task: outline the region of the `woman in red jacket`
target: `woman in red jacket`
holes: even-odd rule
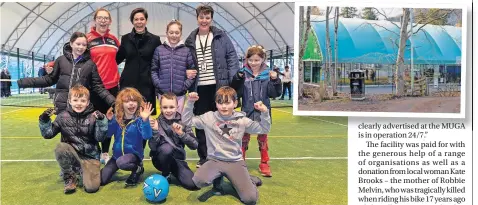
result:
[[[111,16],[109,11],[103,8],[95,10],[94,17],[94,25],[87,35],[90,48],[91,57],[97,66],[99,74],[105,87],[113,96],[117,96],[119,89],[119,79],[120,77],[118,67],[115,60],[118,49],[120,45],[119,40],[113,35],[109,33],[110,29],[109,28],[112,22]],[[92,93],[91,101],[95,108],[104,114],[106,114],[109,107],[96,95]],[[102,146],[101,162],[106,164],[110,157],[108,155],[111,139],[108,139],[102,142]]]

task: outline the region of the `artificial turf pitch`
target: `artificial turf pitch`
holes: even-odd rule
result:
[[[258,172],[259,154],[256,136],[252,135],[247,154],[247,165],[251,174],[258,176],[263,180],[263,185],[259,189],[259,199],[258,204],[347,204],[347,117],[301,117],[292,115],[292,107],[279,107],[285,104],[292,104],[292,101],[273,101],[272,118],[272,129],[269,135],[269,153],[271,158],[270,162],[273,178],[263,178]],[[63,195],[63,182],[59,175],[59,168],[57,163],[54,159],[53,149],[59,141],[59,135],[52,139],[46,140],[41,137],[38,125],[38,117],[46,108],[37,108],[1,106],[1,199],[1,204],[149,204],[143,196],[141,184],[136,187],[125,188],[124,181],[130,174],[120,170],[113,179],[118,180],[100,188],[97,193],[89,194],[80,188],[72,195]],[[211,187],[207,187],[197,191],[189,191],[175,184],[174,178],[165,204],[241,204],[231,185],[227,181],[223,185],[226,191],[226,196],[211,196]],[[152,165],[148,157],[149,149],[145,148],[145,172],[143,178],[155,173],[159,173]],[[197,153],[186,148],[189,165],[194,172],[197,159]]]

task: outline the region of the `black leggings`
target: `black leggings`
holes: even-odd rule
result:
[[[195,102],[193,111],[195,116],[201,115],[207,112],[212,111],[216,111],[217,109],[215,101],[216,85],[215,84],[211,85],[198,86],[197,91],[198,95],[201,96],[198,101]],[[206,139],[204,130],[200,129],[195,129],[198,142],[198,146],[197,151],[200,161],[205,162],[207,157],[207,150]]]
[[[167,177],[170,173],[177,178],[183,187],[189,190],[198,190],[193,181],[192,180],[194,174],[188,166],[188,164],[183,160],[177,159],[173,156],[179,154],[170,144],[164,143],[158,147],[157,151],[152,153],[152,162],[155,168],[162,172],[163,176]]]
[[[109,183],[110,180],[115,172],[119,169],[127,171],[132,171],[132,173],[136,172],[137,168],[141,164],[141,160],[136,155],[132,154],[126,154],[122,156],[115,160],[112,157],[101,171],[101,185],[105,185],[105,184]]]

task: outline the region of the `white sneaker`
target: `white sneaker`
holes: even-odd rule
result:
[[[102,153],[100,156],[100,161],[101,163],[106,165],[110,158],[109,154],[107,153]]]

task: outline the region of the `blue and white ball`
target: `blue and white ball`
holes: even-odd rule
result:
[[[151,202],[160,202],[166,199],[168,195],[169,191],[169,184],[166,178],[161,175],[157,174],[154,174],[146,178],[143,185],[143,192],[147,200]]]

